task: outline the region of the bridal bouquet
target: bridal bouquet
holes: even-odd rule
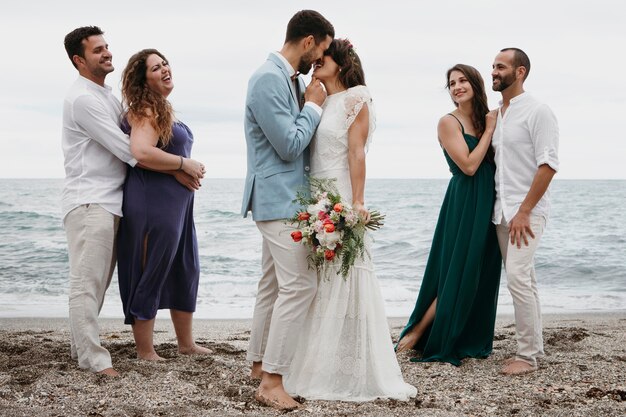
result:
[[[296,225],[291,237],[296,242],[301,242],[312,249],[308,257],[309,266],[329,277],[329,267],[338,264],[340,273],[345,280],[357,257],[363,258],[365,254],[365,242],[364,238],[366,229],[376,230],[383,226],[384,215],[377,211],[370,211],[370,220],[366,223],[350,205],[343,201],[335,185],[335,179],[321,179],[310,177],[310,184],[311,193],[299,192],[294,201],[300,204],[302,208],[290,219],[291,225]]]

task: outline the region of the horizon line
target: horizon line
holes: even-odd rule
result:
[[[448,180],[452,177],[368,177],[367,180]],[[560,181],[622,181],[626,180],[626,177],[622,178],[558,178],[558,177],[553,180]],[[66,178],[62,177],[0,177],[0,181],[3,180],[62,180]],[[245,177],[206,177],[202,180],[245,180]]]

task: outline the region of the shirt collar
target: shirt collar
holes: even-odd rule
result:
[[[525,91],[524,92],[514,97],[510,100],[510,104],[513,104],[523,100],[530,95]],[[500,100],[499,103],[500,106],[502,106],[504,101]]]
[[[102,86],[79,74],[79,79],[81,80],[88,85],[99,90],[101,90],[107,92],[111,92],[112,88],[108,85],[106,84]]]
[[[275,55],[283,62],[287,70],[290,77],[294,77],[293,76],[296,72],[295,70],[287,60],[281,53],[276,51],[277,52],[271,52]]]

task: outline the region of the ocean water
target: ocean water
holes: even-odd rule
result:
[[[544,312],[626,310],[626,224],[623,220],[623,205],[626,200],[626,180],[555,180],[552,187],[552,214],[536,256],[538,284]],[[61,179],[0,179],[0,317],[67,317],[68,261],[60,208]],[[208,179],[196,195],[195,216],[200,252],[201,274],[196,318],[251,318],[257,282],[260,275],[261,239],[253,221],[239,216],[243,183],[241,179]],[[366,198],[370,207],[378,209],[387,215],[386,225],[374,234],[374,260],[388,316],[409,316],[418,293],[439,211],[448,180],[390,179],[373,179],[367,183]],[[122,317],[116,272],[102,311],[104,317]],[[503,272],[498,313],[512,313],[512,305]]]

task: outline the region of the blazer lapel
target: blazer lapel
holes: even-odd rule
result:
[[[274,63],[279,67],[285,78],[285,80],[288,85],[289,89],[291,93],[291,97],[297,109],[300,109],[299,102],[300,101],[295,90],[294,81],[293,83],[288,71],[283,61],[273,53],[270,53],[268,59]],[[300,82],[299,76],[295,81],[296,82]]]

